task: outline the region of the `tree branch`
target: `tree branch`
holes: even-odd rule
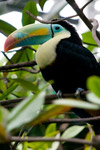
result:
[[[79,8],[75,1],[76,0],[65,0],[69,3],[67,4],[71,4],[69,5],[76,11],[79,16],[84,22],[90,30],[92,30],[92,26],[93,27],[88,18],[84,15],[83,11]]]
[[[25,99],[25,97],[21,98],[20,98],[9,100],[0,101],[0,105],[4,106],[9,105],[13,103],[14,104],[19,102]],[[82,96],[84,96],[88,93],[90,92],[88,91],[85,91],[81,92],[81,94],[82,95],[73,93],[71,94],[62,94],[62,98],[76,98],[77,100],[77,97]],[[50,95],[46,95],[45,98],[45,104],[51,104],[52,102],[52,100],[58,99],[58,98],[57,94],[54,94]]]
[[[29,62],[25,62],[14,64],[3,66],[0,67],[0,72],[6,71],[6,70],[18,68],[23,67],[29,67],[37,65],[36,61],[27,61]]]
[[[77,138],[72,138],[68,139],[64,138],[48,137],[34,137],[30,136],[32,137],[28,137],[14,136],[10,136],[8,140],[10,141],[8,142],[21,142],[19,143],[26,142],[56,142],[54,141],[63,142],[74,143],[84,145],[92,146],[96,148],[96,150],[100,150],[100,136],[98,135],[99,136],[94,136],[92,141],[88,141],[83,139]]]
[[[54,137],[50,138],[52,137],[46,138],[48,137],[44,138],[46,137],[26,137],[28,138],[25,137],[13,136],[9,138],[10,142],[16,141],[21,142],[26,142],[24,141],[29,142],[52,142],[57,141],[62,142],[66,141],[64,142],[75,143],[80,144],[93,145],[93,143],[89,141],[77,138],[65,139],[67,138],[56,138]]]
[[[12,142],[16,142],[14,141],[19,142],[56,142],[54,141],[62,142],[75,143],[85,145],[93,146],[97,149],[95,150],[99,150],[100,148],[100,136],[95,136],[92,141],[88,141],[83,139],[75,138],[65,139],[67,138],[62,138],[48,137],[25,137],[15,136],[11,136],[10,138],[9,136],[9,141]]]
[[[90,30],[92,30],[93,26],[89,20],[85,15],[83,12],[78,6],[75,1],[76,0],[65,0],[69,3],[67,4],[71,4],[70,5],[77,13],[79,17],[80,17]],[[97,36],[100,40],[100,35],[98,31],[96,31]]]
[[[50,119],[47,121],[45,122],[48,123],[70,123],[72,124],[81,123],[79,124],[83,123],[87,123],[88,121],[88,123],[96,121],[99,121],[100,120],[100,116],[97,116],[95,117],[82,118],[68,119],[69,118],[61,119]]]

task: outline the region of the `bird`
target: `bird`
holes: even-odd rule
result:
[[[79,36],[75,29],[72,25],[65,21],[61,21],[57,23],[59,24],[34,24],[28,25],[14,32],[9,36],[8,37],[5,43],[4,49],[7,51],[10,49],[21,46],[34,45],[40,44],[40,46],[38,49],[36,53],[36,61],[39,66],[43,76],[46,81],[53,80],[54,82],[52,85],[55,91],[58,92],[59,90],[63,93],[73,93],[75,92],[77,88],[81,88],[85,90],[87,89],[86,85],[86,81],[89,76],[95,75],[100,76],[100,67],[98,63],[92,53],[82,45],[82,41]]]
[[[53,80],[52,88],[53,86],[53,88],[56,92],[61,91],[61,93],[75,93],[78,88],[83,88],[81,89],[87,90],[86,82],[88,78],[89,77],[93,75],[100,76],[100,67],[96,59],[92,53],[86,48],[84,47],[81,39],[78,34],[76,30],[71,24],[64,20],[59,21],[59,22],[51,24],[32,24],[22,27],[22,28],[15,31],[11,34],[8,37],[5,42],[4,47],[4,51],[7,52],[7,51],[17,47],[25,46],[30,45],[40,45],[36,53],[36,61],[38,65],[45,80],[48,81]],[[88,117],[87,112],[85,112],[86,116]]]

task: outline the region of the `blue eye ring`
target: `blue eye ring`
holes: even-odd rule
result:
[[[58,32],[62,30],[62,27],[58,24],[54,24],[53,28],[54,32]]]
[[[52,24],[50,25],[51,33],[52,35],[50,36],[54,37],[54,35],[64,30],[64,28],[62,28],[62,26],[58,24]]]
[[[61,28],[58,26],[56,26],[55,29],[58,30]]]

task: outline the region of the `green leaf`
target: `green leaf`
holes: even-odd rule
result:
[[[100,105],[100,98],[98,97],[93,93],[88,93],[86,96],[88,101],[96,104]]]
[[[7,136],[6,129],[5,130],[7,123],[6,125],[9,114],[9,111],[5,108],[1,106],[0,107],[0,143],[8,141],[7,140]]]
[[[96,46],[89,45],[88,44],[87,49],[92,52],[93,50]]]
[[[86,32],[82,34],[83,42],[84,42],[96,45],[97,47],[97,45],[94,39],[93,39],[91,31],[87,31],[89,32]]]
[[[7,136],[5,128],[1,125],[3,124],[0,124],[0,143],[8,142],[7,141]]]
[[[41,110],[41,108],[44,102],[44,98],[45,92],[43,91],[39,93],[40,94],[30,96],[28,97],[13,109],[11,113],[8,118],[8,122],[7,129],[8,132],[13,130],[14,129],[19,128],[19,127],[28,123],[36,118],[39,114]]]
[[[37,116],[35,120],[30,123],[32,125],[36,125],[45,121],[51,118],[52,117],[56,116],[60,114],[68,111],[71,110],[71,107],[61,106],[56,105],[58,106],[55,105],[51,105],[50,107],[48,106],[44,112],[43,112],[38,116]]]
[[[48,126],[45,132],[45,137],[52,137],[56,136],[59,132],[60,131],[56,130],[56,123],[53,123],[49,125]],[[49,148],[50,147],[51,147],[53,142],[47,142]]]
[[[23,144],[23,148],[22,149],[24,150],[28,150],[28,147],[27,142],[24,142]]]
[[[16,28],[10,24],[2,20],[0,20],[0,32],[7,36],[12,33],[12,32],[16,30]]]
[[[94,39],[93,39],[91,31],[89,31],[82,34],[83,41],[84,43],[88,43],[92,45],[88,45],[87,50],[88,48],[91,52],[95,47],[99,47],[98,46]]]
[[[75,100],[70,98],[71,99],[69,99],[65,98],[67,99],[63,99],[55,100],[53,102],[54,104],[60,106],[58,105],[63,106],[65,106],[70,107],[68,106],[72,107],[85,109],[96,110],[100,109],[100,107],[98,105],[94,104],[93,104],[79,100]]]
[[[45,3],[47,0],[39,0],[39,4],[42,10],[43,10],[43,7]]]
[[[29,1],[24,8],[22,12],[22,22],[23,26],[34,23],[36,21],[26,13],[27,10],[35,16],[39,15],[38,14],[37,7],[36,6],[36,2],[32,1]]]
[[[66,138],[66,139],[75,137],[76,136],[86,127],[84,126],[75,125],[70,127],[62,134],[62,138]]]
[[[52,145],[50,146],[50,150],[58,150],[59,148],[60,142],[56,141],[57,142],[52,142]],[[60,133],[59,133],[54,137],[56,138],[60,138]]]
[[[30,62],[32,60],[34,60],[34,55],[35,55],[32,50],[31,50],[28,48],[24,48],[24,50],[17,51],[12,57],[11,60],[13,63],[17,63],[24,62],[28,61],[29,58]],[[24,76],[25,78],[25,74],[30,74],[28,72],[24,71],[20,71],[16,72],[17,77],[23,78]],[[11,64],[8,60],[6,64],[7,65],[11,65]],[[29,75],[34,77],[33,78],[35,77],[31,74]],[[9,73],[6,73],[6,77],[7,75]],[[27,77],[29,76],[27,75],[26,75]],[[11,76],[11,73],[10,74]]]
[[[58,135],[56,134],[60,132],[57,130],[56,129],[56,123],[51,123],[53,124],[50,124],[47,128],[45,132],[45,137],[54,137],[56,135]]]
[[[92,76],[88,78],[87,83],[87,88],[91,91],[97,96],[100,98],[100,77],[96,76]]]
[[[4,92],[3,93],[0,97],[0,100],[2,100],[8,96],[10,93],[11,95],[11,92],[15,90],[18,85],[18,84],[15,83],[15,84],[12,85],[12,83],[9,88]]]
[[[15,51],[17,52],[12,56],[11,60],[13,63],[24,62],[29,60],[27,59],[29,58],[30,61],[34,59],[33,57],[34,57],[33,51],[28,48],[24,48],[24,50]],[[5,64],[7,65],[11,64],[9,61]],[[28,58],[26,57],[28,56]]]
[[[96,136],[95,135],[94,131],[92,131],[93,133],[92,134],[94,135],[91,135],[91,132],[88,132],[85,138],[85,140],[90,141],[92,140],[92,136]],[[84,150],[91,150],[91,146],[84,145]],[[96,150],[97,149],[93,147],[92,150]]]
[[[12,56],[11,61],[14,63],[18,63],[20,60],[23,54],[23,51],[18,51]],[[6,64],[7,65],[11,65],[11,64],[8,60]]]
[[[2,121],[2,110],[0,108],[0,124]],[[1,106],[0,105],[0,107],[1,107]]]
[[[50,149],[51,150],[57,150],[58,146],[59,146],[59,142],[32,142],[30,143],[26,143],[27,147],[29,147],[35,150],[48,150],[49,147]],[[46,129],[45,136],[43,137],[54,137],[55,135],[55,138],[59,138],[60,136],[60,135],[56,133],[60,132],[56,130],[56,125],[57,124],[53,123],[49,125],[48,126]]]
[[[45,132],[45,136],[55,131],[56,131],[56,123],[51,123],[53,124],[50,124],[47,128]]]
[[[17,78],[18,79],[14,79],[12,80],[16,83],[18,83],[26,89],[36,93],[38,91],[38,87],[34,84],[29,81],[23,79]]]
[[[0,107],[0,123],[5,127],[6,127],[7,119],[8,119],[9,111],[5,108],[1,106]]]
[[[6,89],[5,82],[2,80],[0,80],[0,90],[3,91]],[[4,74],[0,73],[0,78],[5,77],[3,75],[5,74],[3,73]],[[0,63],[0,67],[1,66],[4,64]],[[1,92],[0,94],[1,96]],[[3,62],[4,62],[4,61],[3,60]]]
[[[27,142],[27,146],[30,148],[32,148],[32,150],[48,150],[48,144],[45,142],[30,142],[32,143]]]

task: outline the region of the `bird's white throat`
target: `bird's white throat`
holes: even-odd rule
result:
[[[59,43],[61,39],[68,38],[71,36],[70,32],[68,31],[66,35],[66,33],[62,33],[58,35],[57,35],[53,38],[49,40],[40,46],[39,47],[36,53],[36,61],[38,65],[41,69],[44,69],[46,66],[51,65],[53,65],[51,64],[55,61],[56,57],[56,54],[57,56],[55,49],[56,51],[56,47],[58,43]]]

